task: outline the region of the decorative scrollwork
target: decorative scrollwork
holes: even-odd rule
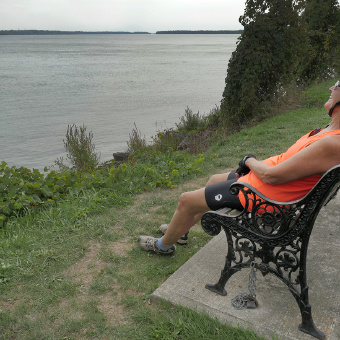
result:
[[[243,237],[236,237],[234,241],[234,249],[235,251],[238,255],[238,259],[235,258],[233,261],[234,263],[238,264],[246,262],[250,262],[254,258],[256,250],[256,246],[254,242],[250,240]]]
[[[297,262],[298,262],[294,254],[294,257],[292,257],[290,252],[286,251],[278,257],[278,260],[281,261],[277,263],[278,267],[283,267],[285,271],[289,271],[287,270],[291,269],[297,268]]]
[[[205,223],[202,223],[202,227],[205,232],[209,235],[211,236],[215,236],[219,234],[221,230],[221,225],[213,221],[215,220],[211,219],[208,217]]]
[[[292,274],[295,273],[299,269],[300,263],[299,257],[297,256],[296,252],[295,252],[291,250],[285,249],[277,253],[277,255],[276,266],[278,271],[282,277],[286,277],[286,278],[290,283],[295,284],[299,283],[297,279],[293,280],[292,278]]]
[[[287,213],[282,207],[277,207],[271,204],[266,203],[262,202],[256,205],[252,212],[252,216],[254,223],[257,227],[258,231],[259,232],[266,236],[271,235],[279,235],[285,232],[289,226],[288,218],[286,217]]]

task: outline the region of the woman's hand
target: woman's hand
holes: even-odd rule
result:
[[[250,158],[257,158],[253,155],[249,154],[245,156],[244,156],[239,163],[239,167],[238,168],[235,172],[238,177],[238,178],[247,174],[251,171],[250,170],[249,167],[244,163]]]

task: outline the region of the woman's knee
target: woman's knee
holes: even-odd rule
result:
[[[208,181],[206,185],[209,186],[207,185],[211,185],[215,183],[216,183],[216,176],[218,175],[212,175]]]
[[[180,209],[181,210],[190,208],[191,198],[191,192],[185,192],[181,194],[178,203],[178,209]]]
[[[183,212],[184,211],[191,214],[195,214],[203,212],[204,209],[206,204],[205,199],[205,188],[201,188],[201,189],[193,191],[187,192],[182,193],[180,196],[177,209]]]
[[[229,173],[225,173],[223,174],[218,174],[212,175],[207,183],[207,185],[210,185],[215,184],[220,182],[225,181],[228,179]]]

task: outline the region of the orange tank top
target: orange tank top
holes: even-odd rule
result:
[[[248,173],[248,174],[239,178],[238,181],[247,183],[251,185],[261,192],[262,194],[271,199],[281,202],[288,202],[297,200],[305,196],[315,185],[321,177],[320,175],[314,175],[301,179],[281,184],[274,185],[266,184],[251,172]],[[340,130],[336,130],[315,134],[313,135],[314,129],[313,131],[303,136],[283,154],[271,157],[263,161],[270,166],[274,166],[281,163],[289,158],[312,143],[326,136],[340,134]],[[239,198],[243,207],[245,204],[245,200],[242,194],[240,194]]]

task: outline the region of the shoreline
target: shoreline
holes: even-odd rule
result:
[[[118,35],[125,34],[129,35],[130,34],[134,35],[143,34],[241,34],[244,30],[193,30],[195,31],[187,30],[160,31],[156,31],[155,33],[149,32],[143,32],[113,31],[70,31],[48,30],[0,30],[0,35],[87,35],[85,34],[94,35],[107,34]]]

